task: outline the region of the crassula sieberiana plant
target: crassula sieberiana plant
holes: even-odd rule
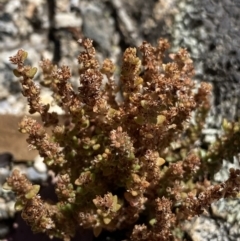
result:
[[[127,48],[123,55],[118,81],[114,79],[116,66],[107,58],[101,65],[96,58],[95,50],[90,39],[83,39],[78,42],[84,49],[78,57],[80,79],[78,90],[74,89],[70,81],[71,75],[69,66],[56,67],[48,60],[43,60],[40,65],[44,76],[42,84],[52,90],[54,101],[63,109],[65,121],[59,121],[60,116],[50,110],[50,105],[41,103],[40,88],[33,80],[38,68],[24,65],[28,52],[20,50],[9,60],[18,67],[13,72],[20,80],[23,95],[27,98],[31,114],[38,113],[42,119],[42,123],[38,123],[34,118],[25,117],[19,125],[19,131],[28,135],[27,142],[31,148],[37,149],[44,162],[56,174],[55,189],[58,201],[52,203],[40,198],[38,185],[33,185],[18,170],[14,170],[11,177],[7,179],[6,187],[14,191],[16,195],[16,210],[21,210],[23,219],[31,226],[33,231],[46,233],[51,237],[57,237],[69,241],[79,227],[91,229],[96,237],[104,230],[110,231],[123,230],[126,240],[139,241],[155,241],[180,240],[179,230],[182,222],[202,213],[212,202],[221,198],[236,197],[239,191],[240,171],[231,168],[229,178],[223,183],[217,184],[212,182],[213,175],[221,166],[222,158],[228,159],[239,153],[239,123],[223,122],[223,136],[218,138],[216,142],[204,150],[196,143],[201,137],[201,133],[210,105],[211,86],[207,83],[196,84],[192,79],[194,75],[193,63],[185,49],[180,49],[178,53],[169,55],[169,63],[164,61],[170,43],[161,38],[155,48],[145,41],[139,48]],[[116,99],[116,93],[120,93],[121,98]],[[52,133],[46,132],[51,127]]]

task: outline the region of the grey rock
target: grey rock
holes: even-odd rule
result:
[[[6,179],[9,175],[10,174],[10,170],[9,167],[1,167],[0,170],[0,184],[1,186],[4,182],[5,184]]]
[[[14,205],[15,205],[15,201],[8,201],[10,202],[3,201],[5,202],[0,202],[0,220],[9,219],[7,218],[12,218],[14,216],[15,212]]]
[[[235,168],[239,169],[240,168],[239,163],[239,157],[233,157],[233,163],[230,162],[226,160],[223,160],[223,163],[221,168],[219,172],[215,174],[214,179],[214,181],[219,182],[223,182],[227,180],[229,176],[229,169],[231,168]]]
[[[186,47],[194,60],[195,65],[198,75],[195,77],[200,80],[206,80],[213,84],[214,96],[214,107],[217,111],[218,115],[232,119],[237,118],[240,113],[240,102],[239,93],[240,81],[239,76],[240,72],[239,65],[240,61],[239,54],[239,46],[240,38],[238,34],[240,30],[239,21],[239,16],[240,6],[237,1],[224,0],[219,3],[215,1],[208,0],[204,0],[200,2],[197,0],[179,0],[179,11],[175,18],[175,22],[172,31],[174,51],[175,50],[180,47]],[[219,126],[221,122],[215,122],[211,126]],[[230,106],[226,103],[231,103]]]
[[[70,4],[71,8],[79,8],[79,3],[80,5],[79,0],[70,0]]]
[[[29,177],[27,178],[33,182],[39,182],[37,183],[41,182],[40,183],[47,181],[48,176],[46,172],[45,173],[41,173],[37,171],[36,170],[34,167],[29,167],[26,172],[26,176]]]
[[[73,27],[80,28],[82,24],[81,18],[76,16],[75,14],[65,13],[57,13],[55,17],[56,24],[56,28],[60,28]]]
[[[186,231],[190,237],[192,241],[213,241],[211,240],[220,241],[235,241],[240,240],[240,234],[237,227],[239,227],[235,224],[230,224],[225,221],[222,219],[213,219],[205,215],[202,215],[202,216],[194,218],[191,222],[186,222],[184,226]]]
[[[108,54],[110,53],[111,49],[111,39],[113,35],[113,22],[110,17],[108,12],[105,10],[104,12],[104,5],[99,2],[98,4],[94,4],[90,3],[85,6],[82,6],[81,9],[83,20],[83,32],[85,36],[89,38],[94,40],[102,49],[104,51]]]
[[[16,35],[18,31],[17,27],[16,27],[12,21],[11,15],[7,13],[4,13],[0,14],[0,35],[1,33],[0,41],[3,37],[3,35],[7,35],[16,36]]]

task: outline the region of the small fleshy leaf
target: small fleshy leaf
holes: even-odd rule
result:
[[[118,199],[118,198],[115,194],[113,197],[112,211],[115,212],[116,212],[121,208],[121,204],[119,204]]]
[[[83,122],[81,124],[82,128],[88,128],[90,124],[89,120],[87,119],[83,120]]]
[[[134,85],[137,86],[142,84],[143,83],[143,79],[140,77],[136,78],[134,81]]]
[[[14,207],[16,211],[21,211],[24,207],[24,206],[21,200],[17,200]]]
[[[27,199],[31,199],[36,196],[36,195],[39,191],[40,189],[40,185],[33,185],[31,189],[30,188],[30,192],[29,190],[25,195],[26,200]]]
[[[98,150],[100,148],[100,144],[96,144],[92,146],[93,150]]]
[[[137,124],[142,125],[144,124],[144,118],[141,116],[137,116],[133,118],[135,119],[134,120]]]
[[[111,219],[109,218],[104,218],[103,221],[105,225],[106,223],[106,225],[110,223],[111,221]]]
[[[145,109],[147,109],[148,105],[147,107],[147,101],[145,100],[141,100],[140,102],[141,106]]]
[[[156,162],[157,166],[162,166],[165,162],[165,160],[163,158],[159,157],[158,157]]]
[[[93,229],[93,233],[95,237],[97,237],[101,234],[102,230],[102,227],[98,226],[99,227],[94,227]]]
[[[15,69],[14,68],[13,73],[16,77],[20,77],[21,75],[17,69]]]
[[[31,68],[26,74],[29,78],[33,78],[35,75],[37,71],[37,68],[35,67]]]
[[[12,187],[7,184],[9,183],[5,182],[2,187],[2,189],[9,191],[13,190],[12,189]]]
[[[157,221],[156,219],[151,219],[149,222],[149,223],[152,227]]]
[[[24,51],[22,53],[22,61],[25,61],[26,60],[28,56],[28,52]]]
[[[166,119],[167,118],[163,115],[158,115],[157,118],[157,125],[161,126],[165,121]]]

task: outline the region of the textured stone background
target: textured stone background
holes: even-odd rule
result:
[[[79,52],[79,47],[75,40],[82,37],[93,38],[100,60],[108,57],[119,64],[121,60],[121,54],[126,47],[139,45],[143,39],[155,44],[159,37],[165,37],[169,39],[172,45],[172,50],[176,51],[179,47],[186,47],[194,60],[196,71],[196,80],[202,80],[211,82],[214,88],[213,99],[213,106],[205,132],[210,140],[218,132],[222,118],[238,119],[240,112],[239,88],[240,78],[240,18],[240,0],[144,0],[104,0],[100,1],[88,0],[57,0],[0,0],[0,114],[15,114],[22,115],[27,113],[26,102],[21,95],[21,90],[17,81],[12,74],[13,67],[9,62],[9,56],[13,55],[21,47],[29,52],[29,64],[36,66],[43,57],[52,59],[56,64],[66,64],[72,67],[72,81],[76,86],[78,82],[77,74],[78,70],[76,58]],[[209,214],[204,215],[186,224],[188,240],[200,241],[211,240],[221,241],[230,240],[240,240],[240,217],[239,213],[240,205],[239,200],[220,201],[212,206]],[[0,239],[9,235],[8,240],[47,240],[45,236],[31,236],[22,222],[18,221],[20,228],[13,230],[11,226],[14,218],[11,213],[11,204],[7,205],[12,199],[1,192],[0,194]],[[9,143],[15,143],[17,147],[11,151],[14,156],[21,154],[23,139],[16,138],[12,134],[12,128],[17,123],[0,117],[1,134],[0,149],[4,150],[3,142],[8,138]],[[229,165],[226,161],[225,167],[215,179],[220,182],[226,176]],[[7,173],[8,165],[12,160],[1,161],[0,173]],[[47,102],[51,100],[48,91],[42,91],[43,99]],[[36,82],[40,80],[40,74],[37,74]],[[89,240],[93,240],[91,236],[85,235]],[[114,240],[121,240],[120,236]],[[10,211],[6,215],[6,209]],[[25,237],[21,236],[25,232]],[[79,240],[84,240],[82,236]]]

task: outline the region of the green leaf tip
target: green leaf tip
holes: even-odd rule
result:
[[[25,198],[27,199],[31,199],[36,196],[40,189],[40,186],[38,185],[33,185],[31,189],[25,194]]]
[[[27,77],[32,78],[34,77],[37,71],[37,69],[38,68],[34,67],[32,68],[26,72]]]

